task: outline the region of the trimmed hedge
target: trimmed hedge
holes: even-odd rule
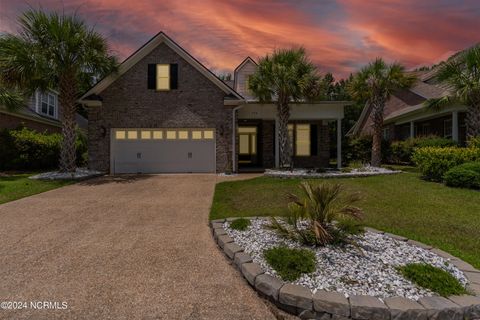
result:
[[[444,176],[445,183],[449,186],[456,187],[465,188],[480,189],[480,162],[470,162],[455,167],[449,170]]]
[[[391,150],[388,160],[390,163],[399,164],[412,164],[412,156],[414,152],[417,148],[428,147],[450,147],[458,145],[453,140],[439,137],[435,136],[426,136],[424,137],[410,138],[406,140],[402,141],[395,141],[391,143],[390,152]]]
[[[412,158],[414,162],[418,167],[422,173],[424,178],[434,181],[441,181],[445,173],[456,166],[469,162],[480,161],[480,148],[466,148],[448,147],[444,148],[432,147],[425,147],[416,149]]]
[[[4,130],[0,131],[0,170],[39,170],[52,169],[58,167],[62,137],[59,133],[50,134],[42,133],[26,128],[16,130]],[[82,155],[87,151],[87,138],[78,132],[76,145],[77,151],[77,165],[84,165],[83,159]]]

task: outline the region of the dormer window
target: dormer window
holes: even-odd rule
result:
[[[156,67],[156,90],[170,90],[170,65],[168,64],[157,64]]]
[[[58,104],[56,95],[51,93],[41,93],[40,96],[40,103],[39,110],[40,114],[55,118],[57,118],[57,110]]]

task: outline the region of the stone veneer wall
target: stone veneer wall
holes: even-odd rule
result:
[[[224,106],[225,93],[165,44],[161,44],[124,74],[100,94],[103,100],[102,107],[89,107],[89,165],[91,169],[108,172],[110,168],[110,136],[111,128],[216,128],[216,172],[224,172],[231,156],[232,126],[232,114],[231,107]],[[171,64],[178,63],[178,89],[167,91],[158,91],[147,88],[147,74],[148,64]]]

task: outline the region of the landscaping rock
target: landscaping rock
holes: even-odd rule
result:
[[[450,262],[462,271],[466,272],[479,273],[480,273],[480,270],[475,269],[473,266],[461,260],[458,260],[456,259]]]
[[[463,307],[466,307],[474,305],[480,305],[480,297],[468,295],[463,295],[459,296],[450,296],[447,298],[456,304]]]
[[[220,235],[227,235],[226,231],[222,228],[215,228],[214,230],[213,228],[213,233],[214,239],[216,239],[217,240]]]
[[[313,306],[315,311],[321,312],[325,312],[342,316],[349,317],[350,315],[350,306],[347,298],[342,294],[337,292],[333,292],[322,290],[318,290],[313,296]]]
[[[258,264],[254,263],[243,263],[241,269],[242,273],[247,280],[250,284],[250,285],[255,286],[255,278],[259,275],[263,274],[264,272]]]
[[[260,292],[266,296],[267,297],[276,301],[278,301],[279,293],[280,290],[283,285],[283,282],[278,279],[278,278],[270,276],[271,275],[269,275],[263,274],[259,275],[255,278],[255,286],[256,290]]]
[[[291,284],[286,284],[280,289],[279,296],[279,302],[286,305],[296,307],[305,310],[312,310],[313,308],[312,298],[312,294],[310,290],[302,286]]]
[[[222,228],[223,230],[223,223],[219,222],[213,222],[215,223],[211,223],[211,226],[213,229],[218,228]]]
[[[478,284],[480,285],[480,275],[479,273],[469,272],[464,272],[469,282],[473,283]]]
[[[210,224],[212,227],[213,223],[219,223],[223,224],[225,221],[224,217],[223,219],[218,219],[212,220],[211,219]]]
[[[430,297],[425,297],[421,298],[418,302],[427,309],[429,320],[446,320],[444,319],[453,320],[463,320],[463,316],[464,312],[462,308],[458,305],[447,299],[443,297],[435,296]]]
[[[393,297],[384,299],[384,303],[390,308],[391,320],[427,320],[428,316],[427,311],[423,306],[413,300],[400,297]]]
[[[229,242],[231,243],[226,243],[223,249],[224,249],[225,254],[231,259],[233,260],[234,257],[237,252],[240,252],[244,250],[239,246],[233,242]]]
[[[251,256],[244,252],[238,252],[235,254],[234,261],[235,265],[240,269],[242,265],[243,264],[252,262],[252,260]]]
[[[408,240],[407,243],[424,249],[429,250],[433,248],[433,247],[422,243],[414,240]]]
[[[303,319],[314,320],[312,319],[319,320],[331,320],[331,315],[327,313],[321,313],[315,312],[311,310],[304,310],[297,316],[301,319]]]
[[[230,236],[226,235],[219,235],[217,239],[218,245],[223,249],[226,243],[230,243],[234,241],[233,240]]]
[[[393,239],[404,242],[408,241],[408,238],[401,236],[389,233],[385,233],[385,235]]]
[[[353,319],[364,320],[382,320],[390,318],[390,312],[387,306],[383,303],[377,298],[372,296],[358,295],[353,295],[349,298],[351,309],[351,316]]]
[[[471,283],[466,286],[467,291],[468,291],[477,296],[480,296],[480,285],[475,283]]]

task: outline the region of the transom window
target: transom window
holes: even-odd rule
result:
[[[49,93],[41,93],[40,96],[40,113],[51,117],[56,117],[57,113],[57,96],[53,94]]]
[[[164,91],[166,90],[170,90],[170,65],[168,64],[157,64],[156,67],[156,77],[157,75],[156,84],[156,90],[160,90]]]

